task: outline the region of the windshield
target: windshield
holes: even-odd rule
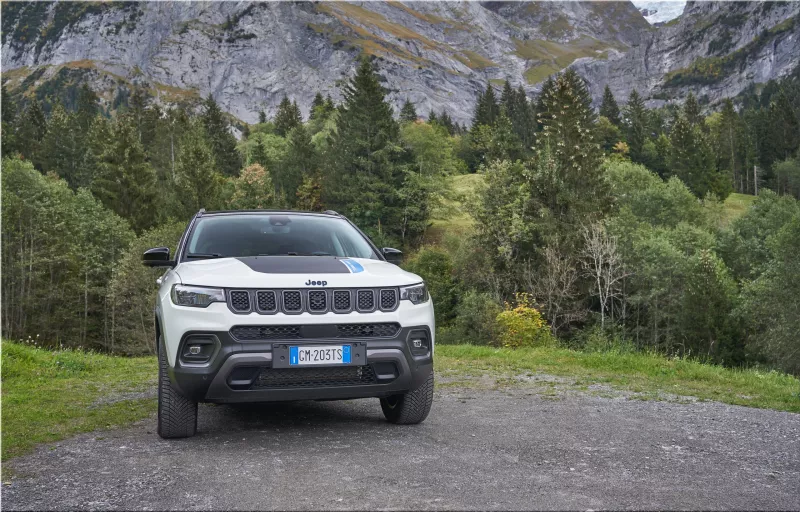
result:
[[[367,241],[353,226],[343,219],[310,215],[260,214],[209,216],[198,219],[191,234],[184,257],[189,260],[203,258],[292,255],[317,256],[330,256],[379,259]]]

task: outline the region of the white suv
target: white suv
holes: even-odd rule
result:
[[[367,237],[346,218],[334,212],[316,213],[262,210],[206,212],[202,210],[194,216],[180,240],[174,259],[166,247],[150,249],[142,256],[145,266],[170,268],[158,281],[160,286],[155,311],[157,343],[159,353],[158,432],[162,438],[188,437],[196,433],[198,401],[219,403],[379,397],[384,416],[392,423],[410,424],[422,422],[429,413],[433,395],[434,308],[422,279],[394,265],[402,253],[392,248],[377,249]]]

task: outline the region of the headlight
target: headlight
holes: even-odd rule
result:
[[[421,284],[400,288],[400,296],[401,300],[410,300],[414,304],[420,304],[429,301],[429,295],[426,287],[423,282]]]
[[[180,306],[199,307],[205,307],[214,302],[225,302],[225,293],[222,289],[180,285],[175,285],[172,289],[171,295],[173,303]]]

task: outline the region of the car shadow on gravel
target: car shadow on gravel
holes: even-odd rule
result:
[[[231,404],[221,405],[211,404],[200,407],[198,420],[199,424],[198,435],[220,433],[220,426],[226,431],[235,430],[239,431],[290,428],[295,429],[317,429],[348,424],[371,425],[387,423],[383,417],[378,400],[374,399],[362,399],[358,400],[334,401],[310,401],[282,402],[262,404]]]

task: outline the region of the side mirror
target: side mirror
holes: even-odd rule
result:
[[[394,248],[386,247],[381,250],[384,257],[387,261],[394,264],[398,264],[402,262],[403,257],[403,253],[399,250]]]
[[[168,247],[158,247],[147,250],[143,255],[142,262],[145,266],[152,267],[174,267],[176,262],[170,259],[170,251]]]

